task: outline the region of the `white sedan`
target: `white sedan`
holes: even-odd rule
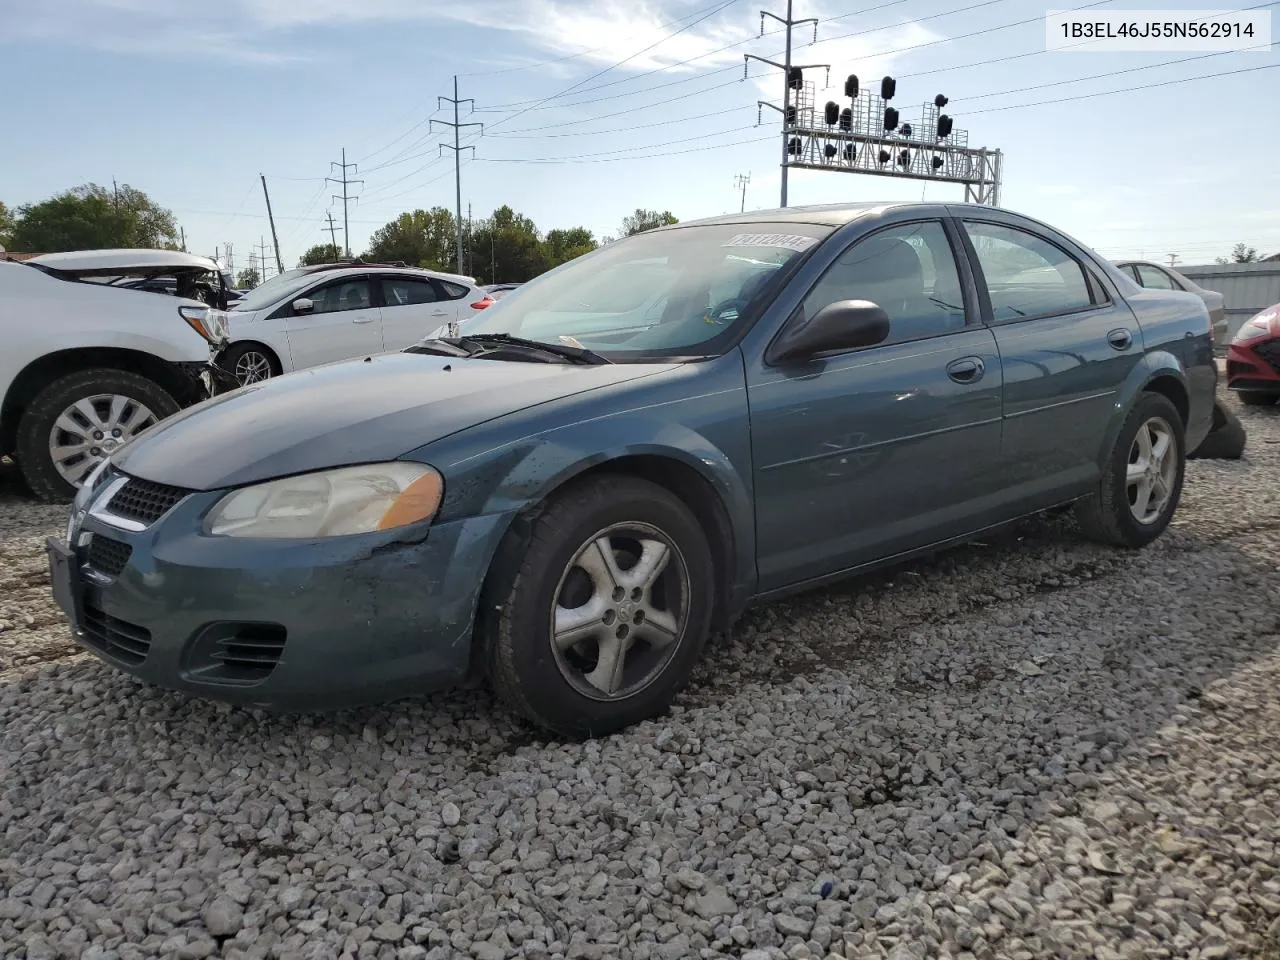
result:
[[[242,385],[285,373],[339,360],[403,349],[424,339],[432,330],[464,321],[495,302],[469,277],[413,268],[345,264],[287,271],[250,291],[227,312],[230,343],[217,362]]]

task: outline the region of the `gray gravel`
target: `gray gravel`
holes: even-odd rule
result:
[[[1068,518],[1032,520],[974,547],[756,611],[710,650],[696,682],[669,717],[587,745],[548,742],[499,713],[482,690],[328,717],[275,717],[186,699],[142,686],[75,652],[49,599],[40,545],[64,518],[0,488],[0,949],[5,958],[277,957],[471,958],[922,957],[1280,958],[1280,559],[1280,410],[1239,410],[1251,442],[1243,462],[1193,462],[1176,527],[1148,551],[1128,555],[1084,544]]]

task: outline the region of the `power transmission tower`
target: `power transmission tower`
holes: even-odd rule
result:
[[[257,258],[259,266],[259,273],[260,281],[265,281],[267,278],[267,264],[266,251],[268,248],[263,237],[260,236],[260,240],[259,244],[255,245],[255,249],[258,251]]]
[[[464,123],[460,122],[459,107],[463,103],[475,104],[473,99],[459,100],[458,95],[458,79],[455,74],[453,81],[453,98],[438,97],[438,110],[443,103],[452,103],[454,111],[454,122],[432,119],[430,129],[437,123],[453,129],[454,135],[454,144],[439,144],[441,155],[444,149],[453,149],[455,160],[456,222],[457,232],[457,254],[456,261],[458,273],[462,273],[463,257],[463,231],[460,174],[460,154],[462,149],[471,149],[474,156],[474,146],[463,147],[460,143],[460,132],[463,127],[480,127],[483,135],[483,124],[478,122]],[[456,321],[450,321],[450,336],[456,336]]]
[[[348,201],[355,198],[349,194],[348,187],[353,184],[359,184],[363,185],[364,181],[349,179],[347,175],[347,169],[355,169],[359,166],[355,163],[348,164],[345,160],[345,148],[342,149],[342,163],[331,162],[331,169],[338,166],[342,172],[341,178],[327,177],[327,181],[341,184],[344,192],[340,195],[333,195],[333,199],[339,199],[343,200],[344,226],[344,244],[346,257],[350,258],[348,206]]]
[[[777,110],[783,115],[781,176],[781,207],[786,208],[788,199],[789,128],[795,124],[796,112],[791,105],[791,89],[799,89],[799,74],[801,70],[822,67],[826,69],[829,78],[830,64],[792,65],[792,31],[795,26],[806,23],[813,23],[814,42],[817,43],[817,18],[793,19],[793,0],[787,0],[785,19],[767,11],[761,11],[761,21],[760,36],[764,35],[764,17],[769,17],[783,24],[786,28],[785,58],[783,64],[751,54],[744,55],[744,79],[748,62],[753,58],[783,71],[784,87],[783,104],[781,108],[761,100],[758,104]]]
[[[328,227],[331,237],[331,244],[335,258],[339,255],[339,249],[336,243],[336,229],[332,213],[332,211],[327,211],[326,215],[328,220]]]
[[[741,174],[735,175],[735,186],[740,188],[742,197],[740,212],[745,212],[745,200],[746,188],[750,181],[750,173],[745,175]]]
[[[233,248],[231,243],[224,243],[224,247],[228,273],[235,277]]]

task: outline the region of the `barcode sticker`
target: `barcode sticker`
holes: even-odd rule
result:
[[[775,247],[789,249],[799,252],[808,248],[817,242],[814,238],[802,236],[779,234],[740,234],[730,238],[722,247],[741,247],[745,246],[766,247]]]

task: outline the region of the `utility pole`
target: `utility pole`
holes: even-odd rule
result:
[[[348,192],[349,184],[363,184],[364,180],[353,180],[348,178],[346,170],[357,168],[358,164],[352,163],[348,164],[345,160],[345,148],[342,148],[342,163],[331,162],[331,168],[340,167],[342,174],[341,178],[327,177],[328,182],[341,183],[344,192],[340,195],[333,195],[333,200],[341,199],[343,203],[344,225],[344,244],[346,257],[350,259],[348,205],[348,201],[353,198]]]
[[[260,282],[266,280],[267,266],[268,262],[266,256],[267,246],[263,237],[260,236],[259,244],[256,245],[258,266]]]
[[[333,249],[335,258],[339,256],[339,249],[336,243],[336,230],[334,221],[332,211],[327,211],[328,227],[331,237],[331,245]]]
[[[1169,265],[1171,269],[1175,266],[1175,264],[1178,259],[1178,255],[1175,253],[1168,254],[1169,260]]]
[[[473,99],[460,100],[458,96],[458,79],[456,74],[453,79],[453,98],[438,97],[438,110],[445,102],[453,104],[454,122],[432,119],[430,129],[437,123],[453,129],[454,135],[454,144],[439,144],[441,155],[444,149],[453,149],[455,160],[456,222],[457,230],[457,256],[456,260],[458,272],[462,273],[463,251],[463,233],[460,173],[460,154],[462,149],[470,149],[474,152],[474,146],[462,147],[460,143],[460,132],[463,127],[480,127],[483,134],[483,124],[478,122],[464,123],[460,121],[459,107],[463,103],[475,104]],[[457,326],[456,320],[450,320],[450,336],[456,336]]]
[[[468,268],[467,273],[470,274],[474,272],[474,255],[472,225],[472,206],[470,201],[468,201],[467,208],[467,221],[466,246],[468,257]]]
[[[180,226],[180,235],[182,252],[187,252],[187,249],[185,237],[185,229]]]
[[[117,182],[115,177],[113,177],[113,209],[115,220],[115,234],[117,244],[122,243],[119,201],[119,194]]]
[[[278,273],[284,273],[283,269],[277,233],[275,225],[268,191],[264,175],[260,173],[260,177],[263,189],[273,241]]]
[[[787,0],[785,19],[767,11],[761,11],[761,26],[760,35],[764,36],[764,18],[769,17],[786,26],[785,60],[781,64],[765,58],[749,54],[744,55],[744,79],[748,61],[754,59],[767,64],[783,71],[784,89],[783,105],[780,109],[772,104],[760,101],[760,106],[767,106],[780,112],[783,116],[782,135],[781,189],[781,207],[786,208],[788,200],[789,129],[795,125],[791,108],[792,71],[798,72],[804,69],[823,67],[827,69],[829,78],[830,64],[793,65],[792,60],[792,31],[795,26],[807,23],[813,23],[815,44],[817,40],[817,18],[792,19],[794,0]]]
[[[745,212],[745,195],[747,186],[750,181],[750,173],[745,175],[739,174],[735,176],[735,186],[740,187],[742,196],[742,200],[740,212]]]

